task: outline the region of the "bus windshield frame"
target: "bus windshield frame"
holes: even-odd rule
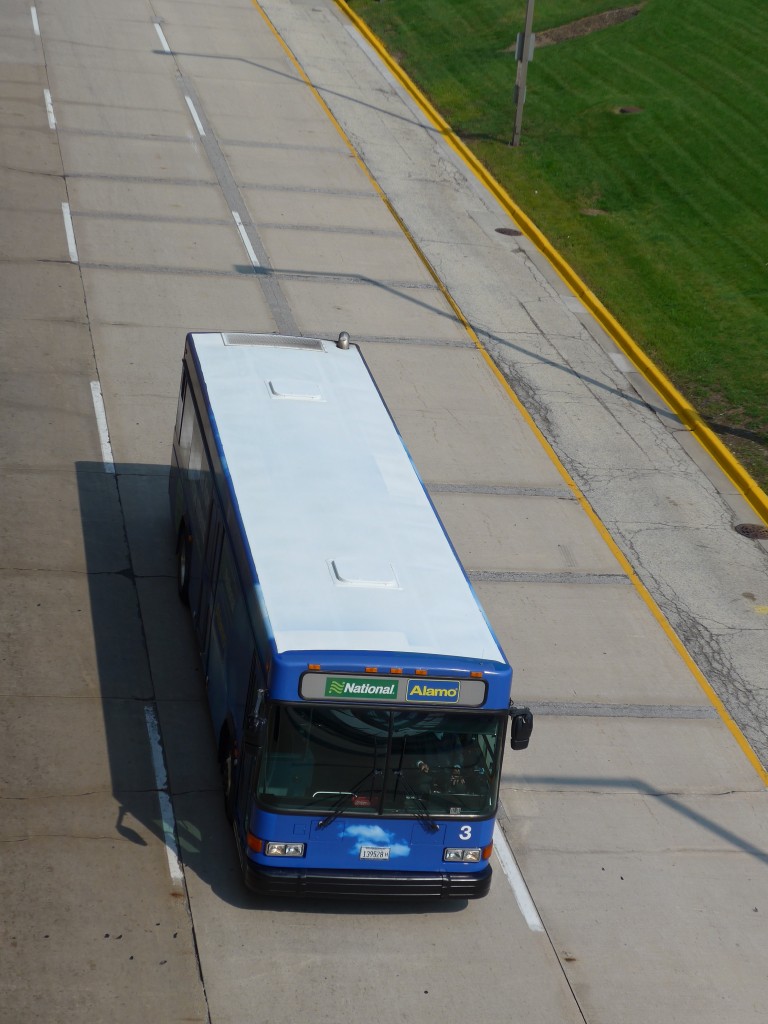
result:
[[[446,711],[437,708],[420,710],[327,704],[270,702],[264,746],[255,794],[258,806],[273,813],[394,818],[488,818],[496,812],[507,716],[506,711]]]

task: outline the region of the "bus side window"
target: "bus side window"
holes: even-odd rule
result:
[[[180,436],[180,431],[183,413],[184,401],[188,385],[188,381],[185,373],[183,372],[179,393],[175,423],[174,437],[177,444]]]
[[[180,464],[182,468],[186,469],[189,463],[195,413],[194,403],[188,383],[186,375],[185,375],[180,396],[180,407],[177,419],[179,426],[179,435],[178,440],[180,452]]]
[[[191,440],[188,463],[186,467],[189,486],[189,506],[195,534],[200,537],[205,537],[211,509],[211,477],[200,428],[193,410],[191,417]],[[186,423],[182,422],[182,434]],[[185,421],[188,412],[185,407]]]
[[[224,663],[233,656],[227,654],[232,637],[241,647],[235,626],[236,592],[234,586],[235,570],[231,550],[225,535],[220,540],[221,551],[217,570],[215,552],[207,552],[210,562],[210,574],[215,593],[213,617],[213,636],[218,648],[218,655],[221,660],[222,684],[225,690],[227,674]],[[234,650],[233,655],[239,653]]]

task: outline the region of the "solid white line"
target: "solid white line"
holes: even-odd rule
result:
[[[34,34],[39,37],[40,35],[40,30],[36,7],[32,6],[30,9],[33,27]]]
[[[115,470],[113,455],[110,442],[105,408],[100,383],[93,380],[90,385],[97,424],[105,472],[114,474]]]
[[[185,95],[185,99],[200,136],[205,136],[205,131],[201,121],[190,97]]]
[[[155,22],[154,25],[161,44],[163,48],[166,53],[171,53],[171,50],[166,38],[160,25]]]
[[[44,93],[45,103],[49,126],[51,130],[56,130],[56,120],[53,108],[52,100],[50,91],[48,89],[44,89]]]
[[[539,916],[522,875],[498,821],[494,827],[494,850],[512,890],[520,910],[531,931],[544,932],[544,926]]]
[[[251,262],[254,267],[261,267],[251,243],[244,226],[239,215],[236,211],[232,211],[233,217],[247,253]]]
[[[145,705],[145,718],[155,778],[157,787],[166,853],[172,884],[181,887],[183,883],[183,871],[180,862],[176,837],[176,825],[170,798],[167,789],[167,778],[156,715],[153,706]]]
[[[79,259],[75,239],[70,207],[65,201],[62,205],[62,211],[64,219],[65,229],[70,257],[71,261],[77,263]]]

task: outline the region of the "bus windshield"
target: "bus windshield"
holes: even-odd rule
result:
[[[466,815],[487,816],[495,811],[500,771],[504,717],[499,713],[466,713],[273,704],[269,713],[266,745],[257,787],[258,802],[266,809],[285,812],[340,813],[345,815],[424,816]]]

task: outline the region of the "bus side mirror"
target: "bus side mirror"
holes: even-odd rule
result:
[[[261,747],[266,739],[267,720],[263,717],[250,715],[245,723],[244,738],[243,736],[244,743],[250,746]]]
[[[510,740],[511,749],[515,751],[526,749],[529,743],[532,732],[533,724],[533,713],[527,708],[515,708],[510,710],[511,723]]]

